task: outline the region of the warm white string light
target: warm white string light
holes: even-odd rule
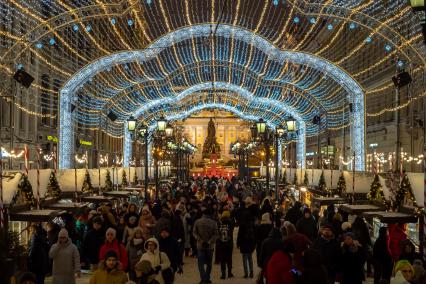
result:
[[[53,152],[51,152],[51,153],[43,155],[43,159],[48,162],[52,161],[54,158],[55,153]],[[41,150],[40,153],[41,155]]]
[[[85,154],[80,158],[76,153],[75,158],[75,159],[78,163],[83,164],[81,163],[86,163],[87,161],[87,155]]]
[[[99,163],[101,165],[107,165],[108,163],[108,155],[107,153],[104,157],[101,153]]]
[[[14,149],[13,151],[12,149],[9,153],[5,148],[1,147],[2,157],[9,158],[21,158],[24,154],[24,152],[26,151],[22,150],[18,153],[15,153]]]
[[[340,156],[339,159],[340,159],[340,163],[341,163],[346,166],[351,164],[353,161],[353,157],[349,158],[346,162],[342,156]]]

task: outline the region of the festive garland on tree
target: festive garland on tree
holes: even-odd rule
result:
[[[308,186],[309,185],[309,181],[307,171],[305,171],[303,185]]]
[[[399,210],[403,204],[403,202],[407,199],[411,200],[415,205],[416,203],[415,198],[412,189],[411,184],[408,177],[404,171],[404,175],[396,193],[395,204],[395,209]]]
[[[378,202],[382,203],[387,206],[387,204],[383,191],[382,186],[379,180],[379,175],[377,174],[375,174],[373,181],[371,184],[369,193],[367,195],[367,199],[372,202]]]
[[[61,195],[61,191],[56,175],[54,171],[51,171],[50,177],[49,178],[49,182],[47,186],[48,192],[47,190],[48,195],[55,198],[59,198]]]
[[[19,188],[18,195],[23,193],[24,201],[24,202],[31,205],[31,206],[35,206],[36,205],[36,201],[34,197],[33,191],[31,183],[30,183],[27,175],[26,174],[22,174],[21,178],[18,184],[18,190]]]
[[[318,186],[318,190],[320,191],[327,192],[328,190],[326,184],[325,178],[324,175],[324,171],[322,171],[319,181]]]
[[[346,182],[344,177],[343,172],[341,172],[338,180],[337,187],[335,191],[335,194],[342,196],[342,194],[346,192]]]
[[[82,187],[82,192],[86,192],[93,193],[94,189],[92,185],[90,175],[88,170],[86,169],[85,175]]]
[[[287,185],[288,183],[286,169],[284,172],[282,181],[284,185]]]
[[[122,176],[122,184],[121,182],[122,187],[124,187],[128,186],[127,175],[125,170],[123,167]]]
[[[113,185],[111,179],[111,177],[109,169],[107,169],[107,171],[105,179],[105,184],[104,191],[107,191],[108,192],[113,190]]]

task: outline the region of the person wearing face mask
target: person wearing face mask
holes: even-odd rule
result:
[[[144,241],[142,233],[142,229],[140,227],[136,227],[133,231],[133,235],[130,237],[126,247],[126,249],[129,259],[129,276],[130,280],[135,281],[136,279],[135,265],[140,259],[142,255],[145,251],[144,246]]]
[[[49,257],[53,259],[52,284],[75,284],[76,282],[75,276],[79,277],[81,276],[80,257],[77,247],[73,244],[68,236],[68,231],[64,228],[59,231],[58,237],[58,242],[54,244],[51,248],[49,252]]]
[[[90,284],[123,284],[127,282],[127,277],[125,272],[121,270],[116,252],[112,250],[105,252],[105,259],[99,264],[99,268],[95,272],[90,279]]]
[[[170,262],[168,257],[166,253],[159,251],[159,244],[156,238],[151,238],[146,241],[144,246],[147,251],[141,256],[140,262],[145,260],[150,262],[153,269],[156,275],[155,278],[160,284],[165,284],[163,277],[162,272],[170,267]]]
[[[118,257],[120,268],[125,272],[128,266],[128,258],[127,254],[126,249],[123,244],[119,242],[116,238],[116,233],[115,229],[111,228],[107,228],[105,242],[101,248],[100,251],[99,257],[100,261],[105,260],[105,256],[107,251],[111,250],[115,251]]]

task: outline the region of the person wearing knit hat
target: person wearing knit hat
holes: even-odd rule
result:
[[[391,280],[391,284],[409,284],[413,280],[414,274],[414,270],[412,266],[408,260],[401,260],[396,263],[395,268],[395,277]]]
[[[101,284],[108,283],[125,284],[127,281],[127,277],[125,272],[121,270],[119,265],[117,253],[113,250],[110,250],[105,253],[105,259],[100,263],[99,267],[92,276],[90,280],[90,284]]]
[[[135,227],[132,234],[129,239],[126,246],[126,250],[128,255],[129,261],[129,279],[135,281],[136,279],[136,275],[135,268],[134,268],[136,264],[140,259],[142,254],[145,252],[144,245],[143,233],[142,228],[138,227]]]
[[[58,242],[54,244],[51,248],[49,252],[49,257],[53,259],[52,280],[52,284],[75,284],[76,281],[75,276],[80,277],[81,275],[80,268],[80,257],[79,252],[77,248],[71,241],[68,236],[68,231],[64,228],[59,231],[58,237]]]
[[[107,251],[112,250],[116,252],[118,256],[118,259],[120,263],[121,269],[125,271],[127,269],[128,263],[128,258],[126,249],[123,244],[118,242],[116,238],[116,230],[112,228],[108,228],[106,232],[105,242],[100,249],[99,258],[100,261],[105,260],[105,256]]]

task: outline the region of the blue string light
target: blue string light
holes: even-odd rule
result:
[[[388,53],[389,52],[392,50],[392,47],[388,44],[385,45],[385,49]]]
[[[49,41],[50,46],[51,45],[54,45],[56,42],[55,38],[51,38]]]
[[[404,61],[400,60],[398,60],[397,65],[398,67],[402,68],[404,65]]]
[[[293,20],[293,22],[297,24],[300,23],[300,18],[296,16]]]
[[[279,2],[278,0],[273,0],[273,4],[276,6],[278,6]]]
[[[365,40],[366,43],[371,43],[372,42],[372,38],[371,37],[367,37]]]
[[[18,63],[20,64],[17,64],[17,69],[19,70],[23,69],[22,70],[24,69],[24,65],[22,63]]]
[[[350,29],[352,30],[356,28],[356,24],[354,23],[350,23],[349,26]]]
[[[132,19],[128,19],[127,23],[128,23],[129,26],[132,26],[134,23]]]
[[[152,0],[146,0],[146,2],[148,5],[152,4]]]
[[[327,27],[328,30],[332,30],[333,29],[333,25],[332,24],[328,24]]]
[[[43,48],[43,44],[41,43],[36,43],[35,47],[38,49],[39,49]]]
[[[114,25],[116,24],[116,19],[114,18],[111,19],[111,24]]]
[[[312,24],[315,24],[316,23],[316,19],[314,18],[310,18],[309,22]]]
[[[72,28],[73,28],[73,31],[77,32],[79,30],[79,26],[76,24],[74,24]]]
[[[92,28],[91,25],[87,25],[86,27],[86,31],[89,32],[93,29]]]

